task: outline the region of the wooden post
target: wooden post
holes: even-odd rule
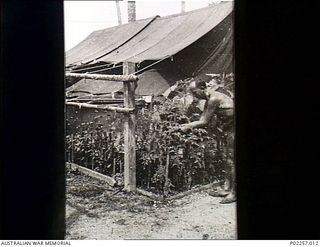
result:
[[[136,144],[135,135],[136,121],[136,117],[135,113],[128,113],[124,115],[124,189],[127,191],[136,191]],[[136,82],[124,82],[124,107],[135,108],[135,94]],[[123,71],[124,75],[128,75],[134,73],[135,69],[135,64],[128,62],[124,62],[123,67]]]
[[[129,191],[136,191],[136,143],[135,136],[136,120],[136,116],[134,112],[130,114],[124,114],[124,190]],[[137,82],[128,81],[124,83],[124,107],[135,108],[135,91]],[[128,1],[128,22],[132,22],[136,20],[135,1]],[[129,76],[135,72],[135,64],[130,62],[123,62],[123,76]]]

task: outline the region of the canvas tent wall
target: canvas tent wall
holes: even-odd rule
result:
[[[139,75],[140,78],[138,83],[137,94],[146,95],[144,94],[154,95],[161,94],[164,87],[170,87],[176,80],[180,80],[192,76],[205,77],[205,73],[211,73],[232,72],[232,11],[233,7],[232,2],[222,2],[220,4],[189,12],[163,17],[158,16],[114,27],[96,31],[91,34],[83,41],[66,53],[66,64],[68,68],[81,68],[85,67],[89,68],[98,64],[112,64],[116,65],[126,61],[137,63],[137,71],[142,68],[157,61],[161,61],[149,71],[145,71]],[[111,70],[105,73],[122,73],[119,69]],[[78,84],[80,89],[84,83],[81,80]],[[75,84],[72,89],[77,90]]]

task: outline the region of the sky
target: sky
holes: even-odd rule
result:
[[[68,51],[79,43],[91,33],[96,30],[102,29],[118,25],[118,19],[117,15],[116,2],[111,0],[106,1],[64,1],[65,45],[65,51]],[[181,9],[181,0],[136,0],[136,19],[142,19],[158,15],[163,16],[180,13]],[[188,11],[205,7],[210,3],[220,1],[218,0],[185,0],[185,11]],[[127,0],[122,0],[120,4],[122,23],[127,23]]]

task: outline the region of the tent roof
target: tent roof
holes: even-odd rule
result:
[[[210,31],[228,16],[232,12],[233,2],[222,2],[222,3],[194,11],[163,17],[158,16],[114,27],[96,31],[92,33],[84,40],[66,53],[66,64],[67,66],[98,62],[117,63],[125,61],[139,63],[146,60],[158,60],[172,56],[196,41]]]
[[[140,20],[134,22],[101,30],[94,31],[85,39],[73,48],[66,52],[66,65],[78,64],[87,63],[96,59],[115,50],[120,47],[127,42],[138,33],[148,25],[154,18],[150,18],[146,19]]]
[[[110,81],[102,80],[82,79],[80,81],[67,88],[66,91],[67,93],[76,92],[84,92],[92,94],[106,94],[119,91],[123,88],[123,83],[121,82]]]

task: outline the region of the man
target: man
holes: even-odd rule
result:
[[[225,180],[224,188],[217,191],[210,192],[209,194],[213,196],[220,196],[225,198],[219,203],[231,203],[236,201],[236,191],[235,170],[233,158],[234,133],[233,128],[234,105],[232,98],[227,95],[228,94],[216,91],[221,87],[217,84],[211,88],[207,88],[205,81],[192,81],[189,85],[189,89],[195,98],[207,100],[206,101],[203,112],[199,120],[184,124],[180,126],[180,130],[184,132],[190,129],[195,128],[208,127],[213,128],[221,132],[221,136],[223,144],[223,147],[227,157],[226,163]]]

